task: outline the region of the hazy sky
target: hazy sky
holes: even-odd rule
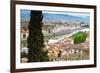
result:
[[[57,14],[65,14],[73,16],[81,17],[85,18],[90,16],[90,14],[85,12],[86,13],[78,12],[60,12],[48,11],[41,11],[44,13]],[[28,19],[29,19],[30,15],[30,10],[21,10],[21,18]]]
[[[91,15],[87,12],[82,13],[84,12],[55,12],[47,11],[43,11],[43,13],[47,13],[60,14],[67,14],[73,16],[81,16],[84,17],[89,16]]]

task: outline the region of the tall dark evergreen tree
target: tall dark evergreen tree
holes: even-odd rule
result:
[[[37,62],[44,61],[48,61],[48,59],[47,52],[45,52],[43,51],[44,43],[44,38],[42,32],[42,28],[41,30],[43,23],[42,25],[43,14],[42,16],[42,11],[31,11],[30,18],[30,22],[28,27],[29,31],[29,36],[27,40],[28,48],[29,48],[28,53],[28,61],[31,62]]]

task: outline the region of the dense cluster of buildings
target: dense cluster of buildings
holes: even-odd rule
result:
[[[68,37],[61,40],[57,42],[46,44],[47,49],[48,51],[48,55],[51,61],[52,60],[58,60],[58,58],[61,58],[59,60],[68,60],[67,58],[68,56],[72,57],[69,55],[76,55],[77,54],[81,57],[78,59],[89,59],[89,36],[88,36],[87,35],[86,41],[82,43],[78,44],[74,44],[73,41],[73,39],[69,38]],[[89,35],[89,32],[88,34]]]
[[[68,57],[70,57],[74,56],[74,58],[76,54],[76,56],[80,55],[79,56],[80,61],[82,59],[89,59],[89,47],[90,43],[88,42],[90,42],[89,38],[90,40],[89,36],[89,32],[86,32],[87,37],[85,42],[79,44],[75,44],[73,43],[73,39],[69,37],[66,37],[60,40],[53,42],[49,43],[51,42],[45,44],[46,47],[45,47],[48,52],[48,56],[50,61],[58,61],[65,60],[63,61],[68,60],[72,60]],[[59,25],[52,29],[53,30],[47,29],[49,28],[48,25],[43,25],[45,26],[41,29],[47,31],[50,33],[63,32],[61,33],[68,31],[68,30],[72,30],[75,31],[75,29],[79,29],[82,27],[78,24],[70,25],[65,24],[67,25]],[[25,40],[23,39],[24,37],[27,41],[27,38],[29,34],[28,35],[29,30],[28,32],[28,27],[29,21],[25,21],[21,22],[21,40]],[[23,60],[24,62],[24,59]]]

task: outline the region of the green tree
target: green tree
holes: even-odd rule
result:
[[[75,44],[79,44],[80,43],[85,42],[86,38],[86,34],[83,32],[79,32],[73,35],[74,41]]]
[[[44,38],[42,33],[42,29],[41,28],[43,24],[42,25],[43,14],[42,16],[42,11],[31,11],[30,18],[30,22],[28,27],[29,31],[29,36],[27,40],[28,48],[29,48],[28,53],[28,62],[37,62],[44,61],[48,61],[48,59],[47,52],[43,51],[44,43],[44,39],[43,41]]]

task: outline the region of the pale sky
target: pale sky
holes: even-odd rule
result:
[[[84,12],[55,12],[51,11],[53,12],[49,11],[43,11],[43,13],[47,13],[60,14],[66,14],[74,16],[81,16],[86,17],[84,16],[89,16],[91,15],[87,12],[82,13]]]

